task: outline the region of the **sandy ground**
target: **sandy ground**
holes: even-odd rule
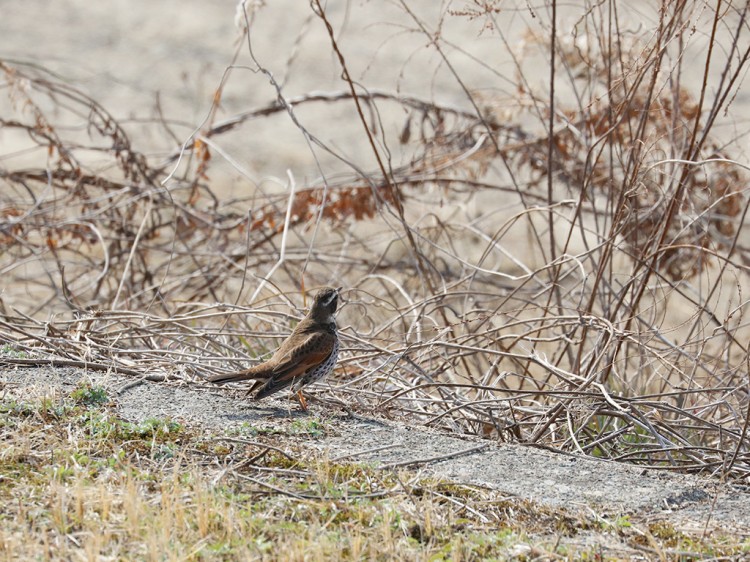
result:
[[[217,120],[273,102],[278,94],[266,75],[259,73],[241,40],[236,15],[236,2],[225,0],[162,0],[156,10],[147,0],[118,0],[102,3],[68,0],[50,3],[37,0],[5,0],[0,21],[0,58],[33,62],[56,72],[62,79],[79,87],[121,120],[142,151],[154,154],[174,149],[175,142],[155,120],[161,113],[179,139],[185,140],[207,117],[215,90],[239,48],[240,55],[223,92]],[[405,29],[404,12],[391,2],[325,2],[353,78],[366,88],[385,88],[449,104],[466,105],[466,95],[430,47],[425,37]],[[257,12],[252,25],[251,44],[258,63],[271,72],[288,98],[315,91],[346,91],[323,21],[312,16],[308,1],[276,0]],[[285,179],[287,168],[302,179],[349,169],[322,149],[313,149],[287,116],[280,114],[251,122],[235,134],[222,135],[214,139],[222,154],[213,161],[212,188],[231,196],[269,176]],[[352,104],[321,104],[297,108],[299,123],[312,134],[366,170],[376,166]],[[513,72],[510,60],[497,65],[498,39],[480,35],[482,24],[462,18],[448,18],[442,32],[467,53],[456,60],[468,87],[498,90],[509,87],[508,81],[485,68],[482,61],[493,60],[493,67]],[[434,28],[443,10],[439,1],[417,0],[410,3],[418,17]],[[384,103],[380,108],[381,125],[398,135],[406,119],[404,110]],[[526,12],[509,17],[505,25],[532,19]],[[6,153],[5,140],[0,129],[0,154]],[[235,165],[227,166],[223,157],[229,157]],[[389,149],[398,150],[397,141]]]
[[[171,419],[215,433],[237,430],[281,428],[298,421],[320,420],[324,428],[323,435],[299,434],[295,439],[316,454],[335,460],[370,463],[384,468],[407,467],[450,481],[485,486],[509,495],[547,505],[611,516],[632,514],[641,519],[666,519],[678,529],[695,532],[714,529],[750,536],[750,491],[747,487],[720,483],[719,479],[645,469],[637,466],[573,455],[565,455],[522,446],[454,436],[373,416],[350,415],[340,409],[313,403],[307,413],[300,411],[296,403],[270,399],[257,403],[247,401],[240,392],[145,382],[131,385],[135,379],[68,368],[29,368],[4,365],[0,358],[0,388],[30,396],[74,389],[82,379],[107,388],[124,419],[140,421],[150,418]]]

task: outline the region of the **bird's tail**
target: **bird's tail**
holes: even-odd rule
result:
[[[263,364],[261,364],[239,372],[209,376],[206,380],[215,384],[224,384],[234,382],[239,382],[247,380],[266,380],[270,378],[270,374]]]

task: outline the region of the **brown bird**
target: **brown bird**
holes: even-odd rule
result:
[[[297,325],[290,336],[286,339],[270,359],[262,363],[236,373],[218,375],[208,378],[211,383],[222,384],[253,379],[257,381],[249,388],[248,395],[260,387],[253,398],[262,399],[291,386],[293,392],[297,393],[302,409],[307,410],[307,403],[300,389],[323,378],[333,370],[338,357],[339,343],[334,315],[337,308],[340,288],[323,287],[315,296],[313,303],[307,315]]]

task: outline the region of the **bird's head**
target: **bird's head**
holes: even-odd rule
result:
[[[316,294],[309,314],[319,322],[331,322],[337,309],[340,288],[324,287]]]

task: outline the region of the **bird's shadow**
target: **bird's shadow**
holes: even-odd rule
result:
[[[306,411],[299,408],[286,408],[274,406],[261,406],[250,405],[243,408],[243,411],[227,413],[219,416],[229,421],[242,422],[273,419],[304,419],[314,415],[314,412]]]
[[[335,420],[336,423],[384,427],[388,424],[375,418],[356,413],[340,400],[323,398],[313,395],[307,397],[311,406],[306,411],[291,395],[286,402],[281,398],[266,398],[262,402],[248,397],[246,392],[237,395],[222,393],[217,394],[232,405],[229,411],[217,412],[216,417],[230,422],[241,423],[256,422],[274,420],[299,420],[322,419]]]
[[[253,422],[273,420],[300,420],[321,419],[334,420],[338,423],[345,424],[367,425],[371,426],[384,427],[389,424],[375,418],[359,415],[344,407],[333,410],[325,409],[326,403],[315,404],[319,399],[313,399],[313,406],[306,410],[302,409],[299,404],[291,400],[288,406],[272,404],[261,404],[256,401],[247,402],[239,406],[237,410],[220,414],[217,416],[230,422]]]

